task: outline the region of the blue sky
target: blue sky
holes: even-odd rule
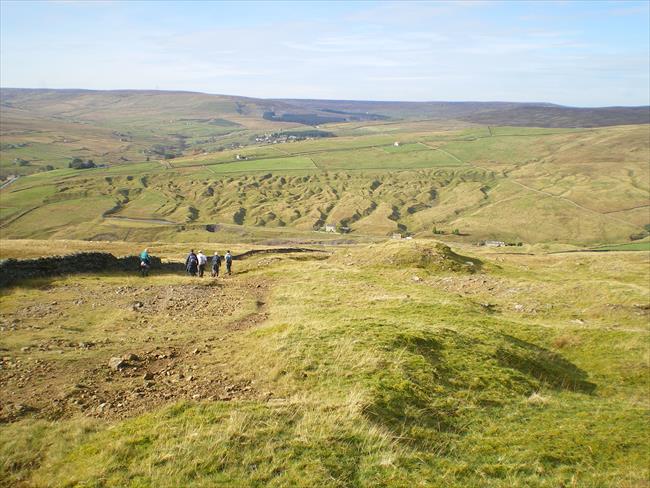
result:
[[[642,105],[650,104],[650,14],[648,1],[546,2],[483,1],[395,2],[238,2],[4,1],[0,5],[0,84],[6,87],[186,90],[270,98],[308,98],[398,100],[481,100],[540,101],[579,106]]]

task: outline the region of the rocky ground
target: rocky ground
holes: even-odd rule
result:
[[[226,401],[233,399],[271,397],[271,392],[258,391],[249,379],[230,376],[226,357],[238,334],[266,320],[266,299],[270,284],[258,278],[235,276],[220,280],[179,278],[176,283],[167,283],[168,279],[122,283],[118,280],[100,280],[81,277],[53,280],[19,296],[4,291],[0,321],[0,422],[10,422],[29,414],[44,418],[61,418],[79,414],[107,418],[126,418],[154,409],[158,405],[184,399],[210,399]]]

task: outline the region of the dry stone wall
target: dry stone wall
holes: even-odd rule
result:
[[[97,252],[84,252],[69,255],[20,260],[14,259],[8,259],[0,261],[0,287],[7,286],[21,280],[32,278],[46,277],[69,274],[108,271],[129,271],[138,272],[140,261],[137,256],[117,257],[109,253]],[[160,258],[151,256],[151,268],[158,268],[162,266]]]

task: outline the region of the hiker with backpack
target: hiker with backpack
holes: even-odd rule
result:
[[[221,263],[221,256],[217,253],[219,252],[215,252],[211,262],[212,268],[212,277],[218,277],[219,275],[219,271]]]
[[[233,257],[230,251],[228,250],[225,256],[226,270],[229,276],[230,274],[231,276],[231,269],[232,265]]]
[[[207,264],[207,257],[203,254],[201,250],[200,249],[197,255],[198,265],[198,275],[199,277],[203,277],[204,272],[206,264]]]
[[[197,256],[192,249],[186,259],[186,264],[185,262],[187,273],[192,276],[196,276],[198,268],[198,260]]]
[[[146,247],[140,254],[139,258],[140,260],[140,272],[142,277],[148,276],[151,263],[151,259],[148,253],[148,249]]]

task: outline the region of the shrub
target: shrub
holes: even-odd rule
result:
[[[567,347],[573,347],[579,345],[581,341],[578,336],[568,334],[564,334],[557,337],[552,341],[552,345],[554,348],[561,349]]]
[[[526,400],[527,405],[537,406],[541,406],[545,405],[549,403],[549,398],[544,396],[543,396],[537,392],[533,392]]]
[[[84,169],[95,168],[96,164],[91,160],[85,160],[85,161],[79,158],[75,158],[69,163],[69,167],[75,169]]]

